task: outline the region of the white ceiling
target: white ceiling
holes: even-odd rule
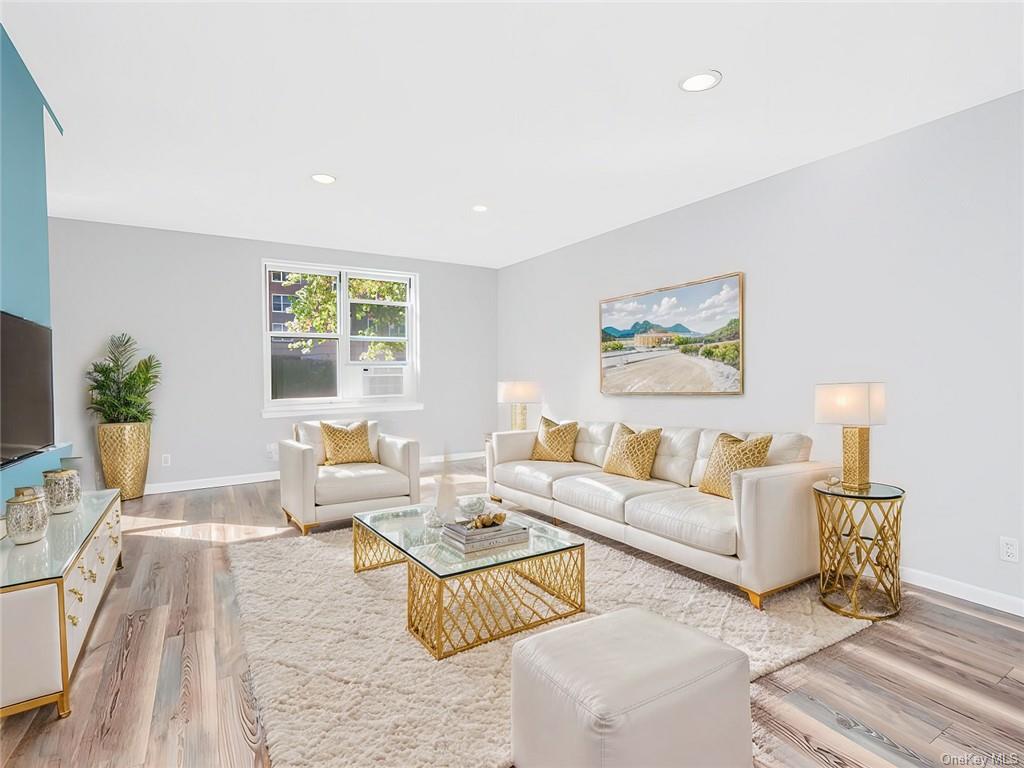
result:
[[[491,4],[6,4],[3,21],[66,129],[63,138],[49,131],[47,143],[51,215],[391,254],[498,268],[993,99],[1023,88],[1020,4]],[[677,89],[677,78],[711,67],[724,72],[723,84],[708,93],[686,94]],[[311,182],[314,171],[339,177],[332,187]],[[470,211],[479,202],[491,207],[484,215]]]

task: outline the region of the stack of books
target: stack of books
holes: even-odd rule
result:
[[[525,526],[510,522],[506,522],[499,526],[493,526],[485,528],[468,528],[468,521],[458,521],[453,523],[446,523],[442,530],[442,541],[463,554],[469,554],[492,548],[516,545],[529,541],[529,531]]]

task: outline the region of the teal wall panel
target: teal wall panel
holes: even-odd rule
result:
[[[15,488],[23,486],[39,486],[43,483],[42,472],[47,470],[60,468],[60,459],[71,456],[71,444],[66,443],[58,445],[51,449],[24,459],[6,467],[0,473],[0,501],[5,500],[14,495]]]
[[[49,263],[44,137],[45,100],[6,31],[0,27],[0,164],[0,306],[3,310],[44,325],[50,326]]]
[[[0,309],[49,327],[51,323],[50,310],[49,257],[44,130],[45,111],[53,114],[5,29],[0,24]],[[0,503],[12,495],[16,486],[42,484],[42,471],[59,467],[61,458],[71,454],[71,444],[64,444],[4,467],[0,472]]]

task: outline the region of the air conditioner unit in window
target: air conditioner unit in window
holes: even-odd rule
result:
[[[362,391],[364,397],[391,396],[401,396],[404,392],[405,369],[400,366],[375,366],[362,369]]]

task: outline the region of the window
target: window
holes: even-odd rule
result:
[[[340,410],[373,404],[383,410],[402,407],[403,402],[414,408],[418,369],[415,352],[416,326],[416,275],[269,262],[264,264],[265,338],[265,415]],[[277,313],[287,313],[292,316],[282,319]]]
[[[407,357],[407,313],[409,305],[409,280],[380,279],[367,276],[349,275],[347,279],[350,336],[349,345],[349,362],[404,362]]]

